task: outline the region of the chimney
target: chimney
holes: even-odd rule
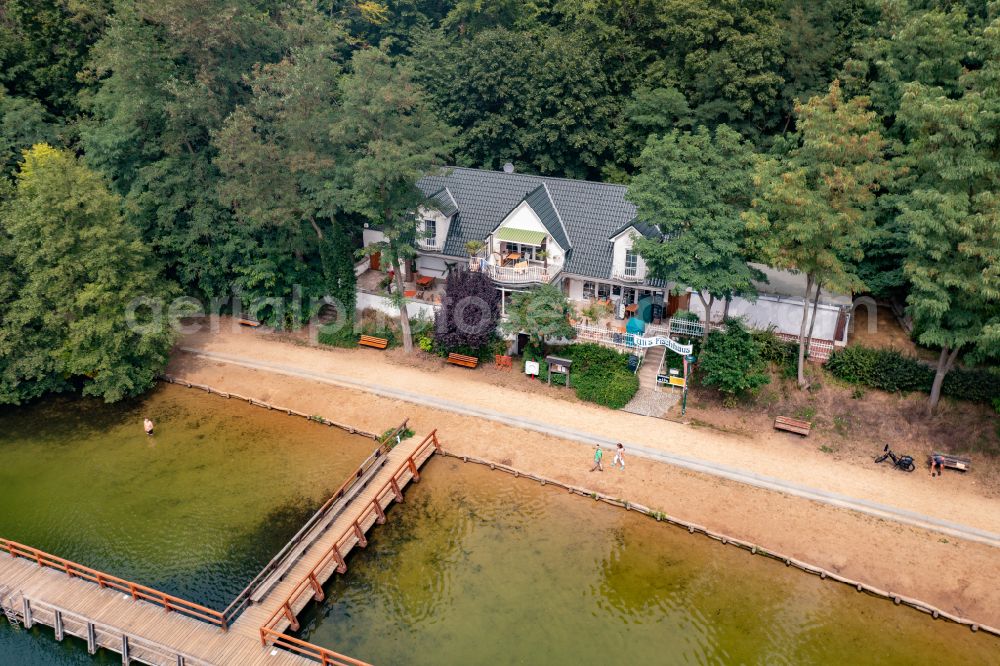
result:
[[[514,173],[514,165],[510,162],[508,162],[504,164],[503,169],[504,172],[509,174]]]

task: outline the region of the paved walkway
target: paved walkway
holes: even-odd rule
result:
[[[630,453],[700,473],[716,476],[753,486],[815,501],[951,536],[1000,548],[1000,534],[885,504],[811,487],[777,478],[692,457],[665,452],[625,441]],[[363,391],[432,408],[493,421],[565,439],[569,439],[592,445],[613,446],[616,440],[573,429],[460,403],[442,398],[385,386],[332,373],[313,371],[299,367],[257,360],[245,357],[184,347],[181,351],[206,359],[247,368],[307,379],[340,387]]]

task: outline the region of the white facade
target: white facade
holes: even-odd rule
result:
[[[418,212],[419,221],[418,226],[418,246],[428,251],[440,251],[443,247],[449,231],[451,218],[434,209],[419,207]],[[434,234],[429,234],[428,222],[432,222],[434,227]]]
[[[613,252],[612,275],[617,280],[641,282],[646,278],[646,266],[644,261],[638,253],[634,253],[634,266],[627,262],[627,255],[633,249],[634,243],[639,234],[634,228],[630,227],[612,239],[613,245]]]

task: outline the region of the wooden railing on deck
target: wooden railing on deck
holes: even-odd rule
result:
[[[238,616],[249,604],[262,583],[281,566],[292,550],[318,522],[327,515],[335,503],[345,495],[373,466],[384,461],[384,456],[395,444],[396,436],[408,428],[408,418],[401,425],[387,433],[380,441],[379,447],[360,465],[313,515],[240,593],[223,612],[227,625],[231,625]]]
[[[161,607],[166,610],[180,613],[220,627],[225,631],[228,625],[223,613],[143,585],[122,579],[10,540],[0,538],[0,551],[9,553],[13,557],[19,557],[35,562],[38,566],[51,568],[64,573],[69,576],[97,583],[100,587],[115,590],[131,595],[133,599],[146,601]]]
[[[272,634],[276,637],[271,641],[274,646],[281,647],[297,654],[317,660],[324,666],[371,666],[370,664],[352,658],[284,634]]]
[[[403,474],[408,470],[414,480],[420,480],[416,461],[430,448],[441,450],[435,430],[430,433],[407,459],[401,462],[390,478],[376,493],[372,501],[362,509],[358,516],[336,539],[330,548],[312,569],[307,576],[300,581],[285,600],[260,629],[261,643],[266,646],[270,642],[287,646],[278,641],[294,641],[318,651],[324,650],[292,638],[274,629],[284,616],[294,632],[299,628],[294,609],[305,593],[320,601],[324,598],[320,577],[323,570],[335,563],[338,574],[346,572],[343,544],[354,539],[363,548],[367,543],[362,525],[374,515],[376,523],[384,523],[385,515],[381,501],[390,492],[395,500],[402,501],[402,494],[399,483]],[[336,655],[345,662],[324,660],[323,664],[361,664],[348,658]]]

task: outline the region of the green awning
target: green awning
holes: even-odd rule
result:
[[[537,246],[541,246],[547,234],[542,232],[513,228],[504,227],[496,232],[496,238],[502,241]]]

